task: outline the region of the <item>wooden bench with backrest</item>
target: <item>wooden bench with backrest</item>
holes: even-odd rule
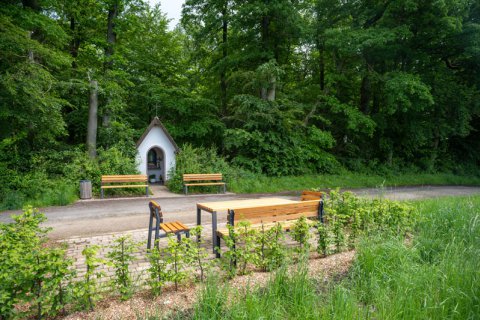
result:
[[[212,186],[214,185],[223,186],[223,193],[227,192],[226,191],[226,183],[222,181],[224,176],[220,173],[214,174],[183,174],[183,178],[184,192],[187,196],[189,186]]]
[[[149,195],[147,179],[147,175],[103,175],[101,178],[101,198],[104,198],[104,189],[121,188],[141,188],[146,187],[146,196],[148,197]]]
[[[287,231],[291,229],[295,222],[302,217],[311,218],[315,218],[319,220],[323,220],[323,200],[319,199],[317,200],[310,200],[285,204],[269,206],[263,206],[237,209],[228,211],[228,216],[227,223],[231,226],[235,227],[238,223],[238,222],[245,221],[250,223],[250,228],[267,230],[275,226],[280,223],[283,229]],[[230,231],[228,227],[226,228],[217,229],[217,243],[220,247],[220,242],[222,238],[230,236]],[[217,249],[216,257],[220,257],[219,249]]]
[[[151,249],[152,233],[153,231],[155,234],[154,242],[158,247],[158,241],[160,237],[166,236],[171,233],[177,236],[178,241],[182,240],[181,239],[181,234],[184,233],[188,239],[190,235],[190,229],[182,223],[178,221],[164,223],[163,217],[163,213],[159,204],[153,200],[149,202],[150,215],[148,235],[147,249]],[[160,236],[160,230],[165,232]],[[155,226],[153,226],[153,221],[155,218]]]

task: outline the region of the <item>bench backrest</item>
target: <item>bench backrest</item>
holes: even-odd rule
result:
[[[304,192],[303,190],[301,197],[301,201],[315,200],[319,200],[322,199],[323,195],[322,192],[313,191],[305,190]]]
[[[264,223],[279,222],[299,219],[301,216],[310,217],[314,217],[321,218],[321,200],[313,200],[311,201],[305,201],[289,204],[244,208],[229,211],[229,216],[228,221],[230,225],[234,225],[241,221],[247,221],[253,224]]]
[[[147,175],[103,175],[101,178],[102,185],[104,183],[119,183],[138,182],[147,182]]]
[[[150,212],[151,216],[152,216],[159,220],[159,222],[163,222],[163,214],[160,205],[155,201],[150,201],[149,204]]]
[[[183,181],[219,181],[223,180],[223,175],[220,173],[216,173],[214,174],[183,174]]]

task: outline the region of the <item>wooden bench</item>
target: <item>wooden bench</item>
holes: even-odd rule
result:
[[[170,232],[176,235],[178,240],[181,241],[181,234],[184,233],[188,239],[190,235],[190,229],[182,223],[178,221],[163,223],[163,214],[160,205],[154,201],[149,202],[150,215],[148,237],[147,245],[147,249],[151,249],[152,232],[155,232],[155,238],[154,242],[158,246],[157,240],[162,236],[167,236]],[[160,230],[164,231],[164,235],[160,235]],[[153,221],[155,218],[155,228],[153,225]]]
[[[321,221],[323,220],[323,200],[309,200],[293,203],[269,206],[263,206],[237,209],[228,211],[227,223],[232,226],[235,226],[238,222],[245,221],[249,222],[251,224],[250,228],[267,230],[275,226],[279,223],[281,224],[283,229],[287,231],[291,229],[295,222],[302,217],[311,218],[315,218]],[[221,238],[230,236],[228,228],[222,228],[217,230],[217,243],[220,247]],[[220,257],[219,249],[215,256]]]
[[[104,198],[104,189],[121,188],[139,188],[146,187],[146,196],[148,197],[149,195],[147,179],[147,175],[103,175],[101,178],[101,198]],[[131,184],[133,183],[143,183],[141,184]]]
[[[183,174],[183,178],[184,192],[187,196],[189,186],[212,186],[214,185],[223,186],[223,193],[227,192],[226,191],[226,183],[222,181],[224,176],[220,173],[214,174]]]

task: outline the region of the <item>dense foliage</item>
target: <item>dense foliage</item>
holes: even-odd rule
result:
[[[134,172],[135,142],[156,113],[179,145],[189,143],[195,147],[214,147],[229,163],[254,173],[275,176],[338,172],[342,166],[352,170],[376,170],[379,164],[392,168],[413,167],[432,172],[439,170],[477,172],[480,156],[480,75],[480,5],[475,0],[422,1],[312,0],[308,1],[224,0],[186,0],[180,25],[172,31],[159,6],[151,7],[143,0],[6,0],[0,8],[0,201],[4,209],[29,200],[53,199],[57,203],[69,202],[79,178],[98,179],[100,173]],[[105,164],[113,148],[116,159],[124,159],[128,166]],[[88,121],[91,112],[98,112],[98,125]],[[88,150],[93,161],[83,154]]]

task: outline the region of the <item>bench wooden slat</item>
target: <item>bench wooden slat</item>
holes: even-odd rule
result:
[[[187,194],[188,192],[188,187],[191,186],[216,186],[214,185],[222,186],[223,184],[223,190],[225,194],[226,190],[226,183],[224,182],[211,182],[214,181],[222,181],[223,179],[223,174],[219,173],[216,173],[212,174],[183,174],[184,193]],[[187,183],[185,182],[190,182],[193,181],[198,181],[194,183]]]
[[[160,223],[160,228],[166,232],[169,233],[174,232],[169,224],[165,223]]]
[[[184,225],[178,221],[174,221],[176,222],[172,222],[172,223],[177,229],[178,230],[182,230],[186,229]]]
[[[314,218],[318,216],[318,212],[311,212],[303,213],[305,212],[300,212],[300,213],[278,216],[268,216],[259,218],[255,218],[249,219],[249,221],[252,225],[264,223],[277,222],[296,220],[300,219],[303,216],[309,218]]]
[[[147,179],[143,178],[119,178],[115,179],[102,179],[102,183],[114,183],[131,182],[147,182]]]
[[[312,201],[306,201],[297,203],[280,205],[268,206],[261,207],[247,208],[236,209],[234,212],[234,219],[235,223],[239,221],[255,219],[260,219],[263,217],[270,217],[274,216],[278,218],[282,216],[285,216],[293,214],[302,214],[310,216],[318,216],[318,209],[320,200],[314,200]]]
[[[208,180],[212,180],[216,181],[219,180],[223,180],[223,175],[221,174],[184,174],[183,177],[183,181],[191,181]]]
[[[214,185],[223,185],[226,183],[222,182],[213,182],[211,183],[188,183],[183,185],[188,186],[197,186]]]
[[[103,189],[131,188],[147,188],[146,193],[148,198],[148,192],[147,175],[102,175],[101,180],[101,195],[103,199],[104,193]]]
[[[105,186],[101,186],[101,189],[105,189],[120,188],[144,188],[149,186],[147,185],[109,185]]]
[[[303,190],[301,197],[301,201],[316,200],[321,200],[323,195],[322,192],[313,191],[305,190],[304,192]]]

